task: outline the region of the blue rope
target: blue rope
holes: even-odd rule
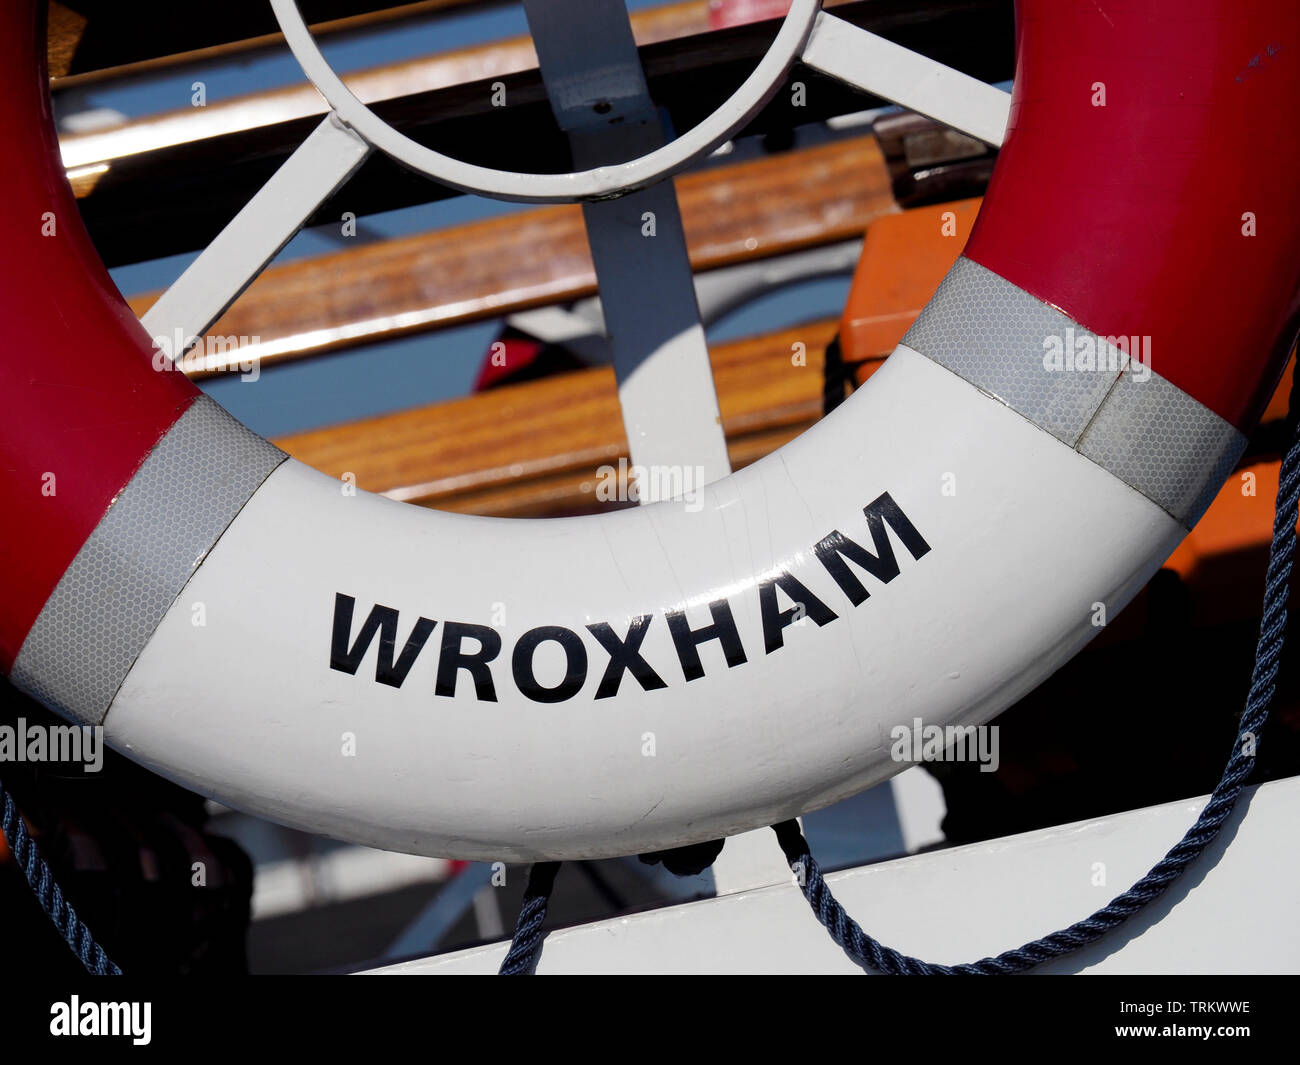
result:
[[[827,885],[795,820],[773,826],[791,867],[800,874],[802,892],[833,939],[857,965],[891,975],[980,975],[1017,973],[1090,944],[1130,918],[1161,895],[1212,842],[1228,818],[1252,770],[1259,737],[1267,720],[1285,640],[1289,586],[1296,545],[1297,506],[1300,494],[1300,381],[1298,377],[1290,398],[1289,447],[1281,465],[1260,632],[1249,694],[1231,756],[1219,782],[1194,825],[1142,879],[1096,912],[1066,928],[981,961],[950,966],[931,963],[898,952],[868,935],[845,911]]]
[[[0,796],[3,802],[3,812],[0,824],[16,861],[44,910],[69,946],[92,975],[121,975],[121,969],[109,959],[63,894],[28,830],[8,790],[0,782]]]
[[[542,926],[545,919],[550,896],[561,862],[539,862],[532,867],[510,948],[500,966],[498,975],[534,975],[541,952],[543,939]]]

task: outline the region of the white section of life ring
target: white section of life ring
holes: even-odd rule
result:
[[[139,761],[225,803],[315,832],[397,850],[469,859],[561,859],[623,855],[729,835],[829,804],[892,774],[889,731],[918,717],[936,725],[982,722],[1031,689],[1095,635],[1096,603],[1114,617],[1186,532],[1161,508],[1009,407],[904,346],[840,411],[770,457],[705,489],[700,510],[672,502],[594,517],[524,521],[440,514],[358,493],[291,460],[278,468],[246,504],[165,616],[117,694],[105,722],[109,742]],[[811,549],[833,529],[871,548],[862,508],[888,492],[931,547],[917,560],[890,531],[900,573],[886,585],[856,570],[871,597],[853,607]],[[334,605],[339,593],[356,598],[352,638],[375,603],[398,609],[397,653],[421,615],[437,625],[399,688],[376,682],[374,644],[354,675],[329,667]],[[560,703],[530,701],[511,682],[511,648],[536,626],[564,626],[582,636],[589,665],[581,691]],[[454,698],[435,695],[439,634],[449,620],[489,625],[495,620],[504,646],[493,667],[498,702],[478,702],[463,671]],[[663,613],[685,604],[693,627],[708,623],[708,602],[727,598],[748,660],[729,668],[716,641],[701,646],[704,676],[687,683]],[[784,629],[784,647],[765,654],[756,584],[782,565],[839,617],[821,627],[809,620]],[[668,687],[646,691],[625,673],[617,698],[592,698],[608,657],[584,626],[606,621],[621,635],[642,614],[653,615],[641,651]],[[556,657],[538,655],[537,679],[554,686]],[[206,624],[192,623],[201,602]]]

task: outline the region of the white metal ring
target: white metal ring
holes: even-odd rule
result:
[[[457,160],[415,142],[379,118],[346,87],[324,58],[294,0],[271,0],[273,10],[289,45],[305,73],[344,123],[375,147],[414,170],[455,189],[504,200],[542,203],[605,199],[646,186],[679,171],[725,142],[759,112],[779,89],[788,70],[801,53],[820,11],[822,0],[794,0],[771,47],[737,91],[701,123],[663,147],[641,157],[620,164],[564,174],[529,174],[482,167]]]

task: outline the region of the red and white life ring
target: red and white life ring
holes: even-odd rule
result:
[[[1088,0],[1020,0],[1015,95],[1004,150],[966,253],[888,363],[832,416],[775,454],[685,500],[587,518],[523,521],[439,514],[357,492],[292,460],[240,425],[178,373],[153,370],[151,341],[111,284],[82,226],[59,159],[42,65],[42,3],[21,0],[0,14],[0,92],[11,156],[0,177],[8,231],[0,269],[0,579],[0,664],[16,684],[76,723],[103,724],[110,744],[150,767],[220,801],[316,832],[395,849],[465,858],[595,857],[661,849],[772,823],[841,799],[890,775],[889,730],[916,717],[935,724],[982,722],[1039,683],[1095,634],[1096,603],[1117,612],[1171,552],[1234,466],[1293,336],[1300,292],[1300,8],[1291,0],[1138,0],[1102,7]],[[1142,362],[1097,369],[1116,354],[1101,338],[1135,337]]]

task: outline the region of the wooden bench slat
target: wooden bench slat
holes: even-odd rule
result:
[[[352,473],[359,487],[410,502],[454,511],[507,516],[531,516],[600,508],[594,492],[596,469],[627,454],[613,371],[602,366],[506,387],[452,401],[283,437],[275,442],[295,457],[334,477]],[[804,430],[821,415],[823,349],[837,328],[835,321],[816,321],[756,338],[716,345],[710,354],[733,467],[745,466]],[[805,345],[806,365],[795,365],[794,344]]]
[[[153,151],[297,119],[323,116],[328,106],[313,85],[305,82],[214,101],[201,108],[182,106],[101,129],[62,136],[61,145],[65,159],[73,169],[147,150]],[[367,104],[530,71],[538,65],[530,36],[522,35],[348,73],[343,79],[356,96]],[[631,19],[638,44],[647,45],[705,32],[709,29],[707,0],[689,0],[633,13]],[[83,180],[80,186],[83,193],[94,185]],[[832,5],[846,0],[830,0]]]
[[[152,71],[176,65],[238,55],[284,42],[267,0],[223,0],[219,9],[195,16],[177,17],[175,0],[130,0],[129,8],[120,0],[55,0],[50,8],[74,12],[82,26],[77,31],[65,20],[50,20],[50,43],[69,60],[61,67],[51,67],[51,87],[58,90]],[[484,6],[504,0],[301,0],[300,7],[316,35],[353,31],[472,4]]]
[[[257,354],[263,366],[363,343],[593,295],[597,287],[579,207],[566,206],[535,209],[271,267],[255,281],[209,332],[216,337],[259,337],[262,344],[228,353],[189,356],[183,366],[193,376],[204,376]],[[692,264],[697,271],[858,237],[875,217],[897,211],[885,162],[873,137],[860,137],[682,176],[676,181]],[[157,298],[157,292],[130,300],[133,310],[142,315]]]
[[[103,160],[101,165],[81,156],[80,209],[102,258],[111,266],[204,247],[310,132],[317,119],[307,116]],[[568,150],[555,125],[537,70],[383,100],[374,110],[396,128],[455,157],[484,166],[554,172],[570,169]],[[836,13],[985,81],[1008,76],[1013,62],[1008,0],[934,0],[921,6],[900,0],[846,3]],[[768,44],[774,25],[770,21],[659,42],[641,49],[651,94],[679,130],[695,125],[735,90]],[[346,210],[360,215],[426,202],[457,193],[412,174],[376,152],[341,192],[320,207],[308,225],[335,220]],[[792,127],[873,106],[877,101],[801,67],[791,75],[807,88],[799,100],[780,92],[743,132],[787,135]],[[493,83],[504,82],[509,106],[492,107]]]

